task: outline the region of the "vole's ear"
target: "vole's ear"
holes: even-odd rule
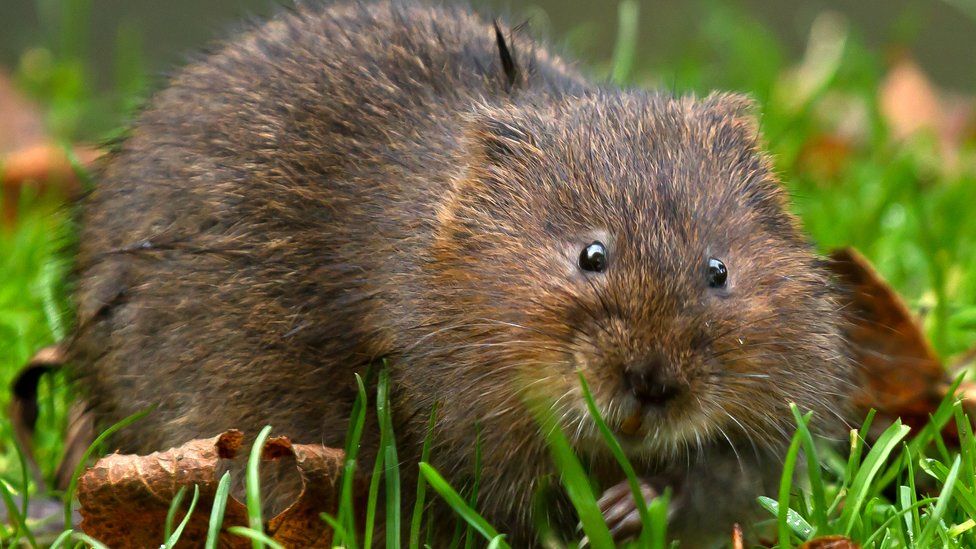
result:
[[[506,88],[509,91],[513,90],[519,81],[521,76],[521,70],[517,62],[514,44],[509,45],[506,40],[497,19],[493,23],[500,62],[505,80]]]

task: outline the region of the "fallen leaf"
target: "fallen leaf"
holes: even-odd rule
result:
[[[265,459],[275,459],[281,456],[293,456],[301,476],[303,489],[294,503],[269,521],[267,531],[276,540],[289,547],[329,547],[332,539],[332,531],[320,517],[323,511],[334,512],[338,505],[336,488],[344,458],[344,451],[317,445],[307,445],[293,444],[285,437],[279,437],[268,441],[264,449]]]
[[[849,538],[839,535],[832,535],[830,536],[822,536],[806,542],[800,545],[798,549],[860,549],[860,545]]]
[[[191,441],[177,448],[144,456],[113,454],[102,458],[79,478],[78,497],[81,504],[81,529],[87,534],[112,547],[155,547],[163,541],[165,519],[171,502],[181,487],[199,486],[200,500],[181,538],[189,542],[205,539],[210,508],[219,481],[218,467],[236,455],[243,440],[243,433],[231,430],[213,438]],[[247,524],[246,506],[229,497],[225,512],[224,527]],[[226,533],[220,538],[223,547],[247,547],[251,543]],[[176,520],[182,520],[181,512]]]
[[[2,160],[2,175],[5,185],[10,186],[48,182],[60,184],[60,188],[69,196],[78,193],[78,180],[67,155],[63,148],[47,143],[39,143],[11,151]],[[82,166],[90,166],[102,154],[97,150],[89,147],[79,146],[74,148],[73,152]]]
[[[172,500],[182,487],[191,490],[195,484],[200,490],[199,501],[180,539],[180,546],[199,546],[205,539],[209,524],[209,515],[221,473],[240,449],[244,438],[240,431],[230,430],[214,438],[191,441],[177,448],[144,456],[113,454],[102,458],[80,478],[78,486],[82,531],[112,547],[157,547],[163,540],[165,519]],[[344,455],[342,451],[317,445],[292,444],[285,436],[268,440],[263,451],[263,460],[276,460],[286,457],[294,459],[302,481],[302,490],[295,503],[267,522],[266,533],[285,547],[328,547],[333,535],[319,515],[324,512],[335,512],[337,496],[335,490]],[[228,497],[220,543],[221,548],[250,547],[251,541],[226,533],[228,526],[247,526],[246,506],[233,497]],[[181,521],[184,515],[181,510],[174,520]],[[183,498],[185,507],[190,498]]]
[[[906,54],[898,56],[879,88],[878,93],[879,110],[894,138],[900,141],[907,140],[919,133],[928,132],[938,139],[940,155],[948,169],[958,165],[960,145],[972,135],[974,119],[974,102],[972,97],[946,93],[936,87],[918,64]]]
[[[20,192],[27,185],[34,185],[40,193],[57,192],[61,197],[70,199],[80,195],[81,183],[64,149],[48,143],[41,143],[22,148],[0,157],[0,184],[2,188],[3,221],[9,226],[16,222]],[[90,167],[103,154],[98,149],[82,146],[75,146],[72,152],[83,168]],[[0,134],[4,129],[0,125]]]
[[[22,95],[15,87],[8,75],[0,71],[0,130],[0,157],[9,152],[23,147],[42,143],[46,137],[43,114],[39,106]]]
[[[939,96],[939,92],[919,66],[910,57],[902,56],[891,68],[879,88],[879,107],[882,115],[888,125],[893,137],[900,140],[906,139],[918,132],[926,130],[937,132],[946,117]]]
[[[855,398],[855,404],[863,413],[874,407],[880,414],[892,420],[899,417],[908,425],[916,429],[924,426],[946,395],[951,381],[947,371],[927,340],[922,330],[903,301],[875,270],[867,259],[854,249],[848,248],[832,252],[830,267],[849,293],[846,310],[850,313],[851,324],[847,335],[860,373],[859,390]]]
[[[28,184],[36,185],[41,192],[55,191],[68,198],[76,196],[80,189],[79,181],[63,148],[54,144],[46,133],[41,108],[17,91],[7,75],[0,70],[0,187],[4,221],[10,226],[16,219],[16,209],[22,187]],[[73,153],[83,167],[90,166],[102,153],[93,147],[78,146],[73,148]]]

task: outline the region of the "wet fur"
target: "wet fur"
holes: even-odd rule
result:
[[[406,463],[417,461],[431,405],[441,405],[431,462],[459,487],[470,481],[478,432],[484,453],[479,508],[520,545],[532,539],[531,499],[535,488],[554,481],[549,455],[525,402],[547,402],[606,485],[621,480],[584,409],[575,373],[582,369],[613,427],[638,410],[622,381],[622,371],[653,352],[664,357],[671,378],[689,387],[685,402],[646,418],[643,439],[626,441],[642,473],[681,487],[685,509],[674,518],[677,534],[712,535],[695,524],[704,516],[720,533],[751,506],[792,423],[786,403],[792,400],[826,418],[843,401],[848,371],[832,285],[785,206],[786,197],[762,152],[749,101],[721,93],[699,100],[597,86],[541,47],[458,8],[433,8],[399,3],[298,6],[181,71],[154,99],[101,170],[83,209],[78,286],[78,329],[70,348],[80,379],[103,425],[153,405],[155,412],[114,439],[123,452],[149,452],[236,427],[255,434],[265,423],[298,441],[342,446],[355,389],[353,374],[384,357],[391,368],[398,447]],[[580,248],[596,238],[607,241],[612,259],[607,273],[593,277],[574,266]],[[721,296],[703,286],[705,259],[718,256],[730,266],[730,289]],[[565,532],[576,520],[558,495],[549,519]],[[372,428],[365,443],[368,457],[376,443]],[[410,486],[415,467],[401,468]],[[497,36],[509,39],[501,56]]]

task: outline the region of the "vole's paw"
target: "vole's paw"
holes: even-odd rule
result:
[[[640,533],[643,526],[637,504],[634,499],[629,482],[625,480],[604,491],[598,502],[599,507],[606,523],[616,543],[620,543],[637,537]],[[640,479],[640,488],[645,504],[660,495],[660,491],[645,480]]]

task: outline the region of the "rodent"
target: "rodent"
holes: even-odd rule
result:
[[[846,399],[850,370],[835,286],[787,206],[787,196],[763,151],[753,104],[741,95],[715,93],[702,99],[597,84],[537,43],[462,8],[405,3],[300,5],[228,42],[179,72],[151,101],[95,176],[97,183],[83,202],[77,285],[77,330],[68,348],[79,379],[102,426],[154,405],[151,415],[117,434],[112,444],[125,452],[149,452],[236,427],[254,435],[265,423],[294,440],[342,447],[355,391],[354,373],[385,359],[390,373],[392,406],[405,486],[411,486],[431,407],[439,404],[431,461],[458,489],[471,482],[477,437],[483,450],[478,509],[517,546],[536,544],[532,497],[555,473],[528,401],[545,398],[606,493],[605,512],[620,538],[633,534],[633,506],[615,485],[623,480],[584,406],[576,372],[583,372],[609,425],[615,430],[650,491],[675,490],[671,532],[692,547],[745,518],[779,471],[777,456],[793,427],[789,401],[827,421]],[[544,521],[571,537],[577,519],[557,493]],[[364,456],[375,446],[375,428],[368,431]]]

